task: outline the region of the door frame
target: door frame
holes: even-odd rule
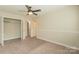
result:
[[[0,16],[1,24],[1,42],[0,40],[1,46],[4,46],[4,22],[2,21],[4,21],[2,16]]]

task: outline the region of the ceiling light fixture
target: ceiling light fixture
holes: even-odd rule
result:
[[[34,14],[30,11],[29,14],[30,15]]]

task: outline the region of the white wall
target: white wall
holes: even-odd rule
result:
[[[2,35],[2,21],[0,16],[0,41],[1,43]]]
[[[3,31],[4,33],[3,27],[4,29],[3,24],[3,19],[4,18],[0,17],[0,42],[2,46],[4,45],[3,38],[4,40]]]
[[[17,19],[21,19],[23,24],[23,38],[24,40],[26,35],[27,37],[27,33],[25,32],[27,32],[26,28],[28,28],[26,26],[27,18],[24,16],[16,14],[14,14],[7,12],[4,11],[0,11],[0,16],[10,18]]]
[[[40,16],[38,19],[38,34],[37,32],[38,36],[37,34],[38,38],[41,38],[48,41],[62,43],[60,44],[66,45],[72,47],[74,47],[79,48],[79,17],[78,19],[79,15],[78,12],[79,14],[79,10],[77,6],[67,6],[65,7],[60,9],[53,12],[54,11],[46,12],[48,13],[43,16]]]

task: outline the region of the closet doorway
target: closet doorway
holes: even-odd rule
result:
[[[22,40],[23,38],[23,21],[21,19],[17,19],[4,17],[1,16],[0,19],[0,43],[3,47],[5,42],[3,41],[9,40],[18,39]]]
[[[21,39],[21,20],[9,18],[4,18],[4,41],[8,40],[17,39]]]

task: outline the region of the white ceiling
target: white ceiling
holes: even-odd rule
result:
[[[27,7],[26,9],[24,5],[0,5],[0,10],[3,11],[13,13],[22,15],[26,15],[24,14],[26,13],[21,11],[27,11]],[[65,7],[62,5],[32,5],[32,9],[41,9],[43,11],[37,13],[41,15],[51,10],[53,11],[61,7]]]

